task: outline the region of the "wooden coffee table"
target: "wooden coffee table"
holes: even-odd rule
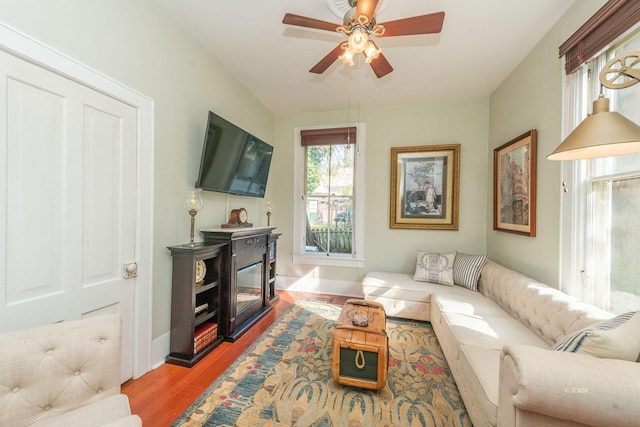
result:
[[[382,389],[385,385],[387,380],[388,360],[388,339],[386,333],[386,315],[382,304],[358,299],[350,299],[345,302],[334,333],[332,348],[332,374],[335,381],[341,384],[376,390]],[[353,324],[353,320],[364,316],[368,319],[368,324],[364,326],[357,326]]]

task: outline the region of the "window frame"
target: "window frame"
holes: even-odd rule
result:
[[[561,166],[562,185],[560,227],[560,290],[606,310],[611,310],[609,297],[610,283],[597,286],[610,270],[605,266],[596,271],[594,259],[609,255],[610,245],[606,248],[598,247],[595,240],[608,232],[604,230],[597,237],[593,231],[595,223],[605,221],[603,212],[596,212],[599,194],[595,186],[618,180],[640,176],[640,167],[628,171],[604,173],[596,170],[591,170],[592,167],[604,165],[605,159],[562,161]],[[564,76],[563,92],[564,98],[563,137],[567,136],[587,115],[591,108],[591,103],[600,93],[599,70],[616,55],[616,51],[633,37],[625,37],[624,39],[603,51],[590,62],[577,69],[574,73]],[[606,90],[605,94],[611,101],[612,111],[616,111],[616,90]],[[629,36],[640,37],[636,29]],[[597,273],[602,276],[596,278]]]
[[[365,167],[366,123],[356,123],[354,124],[299,127],[294,128],[294,175],[293,180],[294,184],[293,199],[293,232],[294,239],[292,260],[294,264],[305,264],[309,265],[363,268],[365,263],[364,250],[364,217],[365,195]],[[304,198],[305,184],[305,148],[301,143],[301,130],[340,128],[355,127],[357,134],[357,142],[353,148],[355,150],[354,169],[353,212],[353,254],[322,253],[314,254],[305,251],[306,223],[306,202]]]

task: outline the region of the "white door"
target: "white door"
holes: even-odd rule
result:
[[[133,306],[135,279],[123,279],[124,266],[135,261],[136,184],[136,109],[88,87],[6,53],[0,51],[0,128],[7,131],[0,133],[0,175],[0,331],[15,330],[56,322],[115,312],[121,313],[123,321],[122,381],[132,377],[133,358]]]

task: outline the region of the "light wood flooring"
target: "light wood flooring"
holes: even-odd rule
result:
[[[183,367],[166,363],[135,380],[128,380],[122,387],[122,392],[129,397],[132,413],[139,415],[145,426],[162,427],[171,425],[191,404],[208,387],[296,300],[317,300],[330,303],[343,304],[349,297],[313,294],[297,292],[278,291],[279,299],[275,304],[273,310],[269,313],[234,343],[224,342],[194,366],[190,368]]]

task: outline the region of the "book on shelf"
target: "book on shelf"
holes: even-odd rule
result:
[[[216,340],[218,333],[217,323],[204,323],[196,328],[194,335],[194,353],[199,352],[212,342]]]

